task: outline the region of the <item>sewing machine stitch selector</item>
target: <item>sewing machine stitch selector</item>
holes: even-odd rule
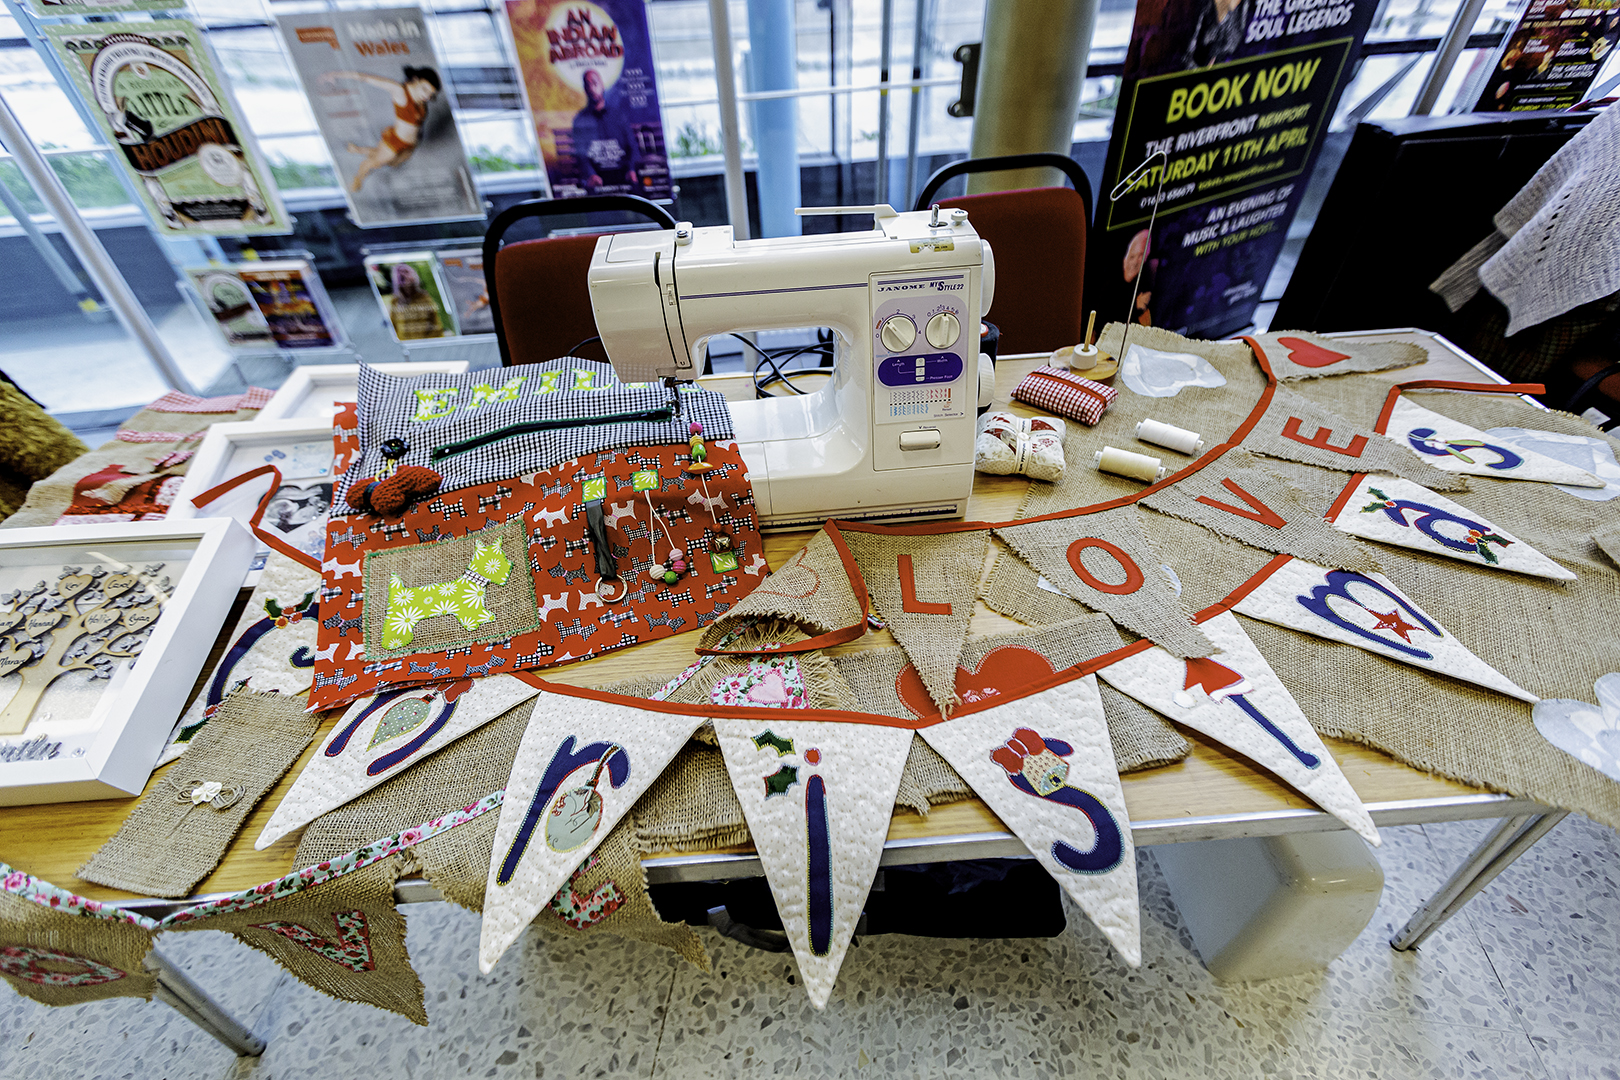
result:
[[[954,344],[960,333],[960,322],[953,314],[946,312],[934,315],[926,324],[925,335],[929,344],[937,349],[945,349]]]
[[[893,315],[883,322],[880,336],[883,346],[888,352],[895,353],[902,352],[910,348],[917,336],[916,324],[907,315]]]

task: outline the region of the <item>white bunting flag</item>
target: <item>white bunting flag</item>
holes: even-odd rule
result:
[[[912,738],[911,730],[880,725],[782,719],[763,708],[758,719],[715,719],[713,723],[728,770],[812,1005],[824,1009],[875,877]]]
[[[1233,608],[1245,616],[1361,648],[1370,652],[1468,682],[1532,703],[1538,699],[1479,658],[1381,574],[1360,575],[1293,559],[1276,570]]]
[[[589,857],[663,770],[704,719],[701,715],[661,713],[595,698],[541,691],[512,767],[496,830],[486,888],[479,951],[480,971],[490,973],[498,959]]]
[[[254,845],[264,850],[284,836],[369,791],[538,693],[535,688],[508,675],[463,681],[444,687],[396,688],[356,701],[349,707],[322,748],[315,753],[278,806]]]
[[[1377,830],[1361,801],[1285,687],[1241,627],[1230,610],[1203,622],[1200,627],[1218,649],[1212,657],[1177,659],[1156,646],[1101,669],[1098,674],[1117,689],[1166,716],[1215,739],[1266,768],[1376,846],[1380,842]]]
[[[1364,477],[1333,522],[1335,527],[1352,535],[1451,558],[1477,565],[1560,580],[1573,580],[1577,576],[1524,542],[1465,507],[1409,480],[1370,474]]]
[[[1134,850],[1128,817],[1096,678],[1089,675],[992,709],[961,716],[921,730],[920,734],[963,778],[1083,910],[1132,968],[1141,965],[1140,920]]]
[[[1603,488],[1606,482],[1589,472],[1530,450],[1508,446],[1501,440],[1494,440],[1483,431],[1436,413],[1400,396],[1396,401],[1386,428],[1386,434],[1401,444],[1409,446],[1427,461],[1444,471],[1505,479],[1526,480],[1582,487]]]

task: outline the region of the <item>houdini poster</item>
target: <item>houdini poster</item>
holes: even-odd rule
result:
[[[655,79],[645,0],[507,0],[507,11],[537,137],[554,197],[626,193],[653,199],[670,198],[670,179]]]
[[[1204,338],[1223,335],[1248,323],[1284,241],[1342,89],[1354,70],[1354,60],[1378,0],[1139,0],[1088,255],[1086,302],[1109,320],[1123,317]],[[1116,202],[1108,199],[1111,190],[1158,149],[1167,154]],[[1140,271],[1140,293],[1131,312],[1131,291]],[[1155,201],[1159,215],[1149,228]]]
[[[451,109],[445,78],[418,7],[281,15],[278,22],[357,225],[368,227],[485,216]]]
[[[163,235],[277,233],[290,231],[286,215],[269,172],[222,86],[197,28],[187,20],[167,19],[156,22],[120,23],[42,27],[105,136],[120,153],[115,159],[130,175],[159,232]]]

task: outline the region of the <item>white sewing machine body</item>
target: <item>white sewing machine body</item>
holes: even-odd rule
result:
[[[730,226],[612,234],[598,240],[589,277],[594,316],[605,350],[624,381],[692,380],[702,373],[709,339],[729,332],[826,326],[835,332],[835,370],[825,386],[815,392],[731,404],[739,450],[750,471],[760,525],[779,529],[829,518],[921,520],[963,516],[973,481],[974,443],[981,382],[978,324],[993,290],[993,256],[961,212],[935,216],[926,211],[900,214],[885,207],[817,210],[874,213],[876,227],[870,231],[735,242]]]

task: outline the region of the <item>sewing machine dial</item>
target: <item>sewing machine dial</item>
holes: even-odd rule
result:
[[[879,424],[942,420],[964,417],[976,402],[965,377],[972,371],[965,354],[961,328],[969,296],[969,274],[963,269],[930,274],[874,278],[874,358],[878,388],[877,420]]]

